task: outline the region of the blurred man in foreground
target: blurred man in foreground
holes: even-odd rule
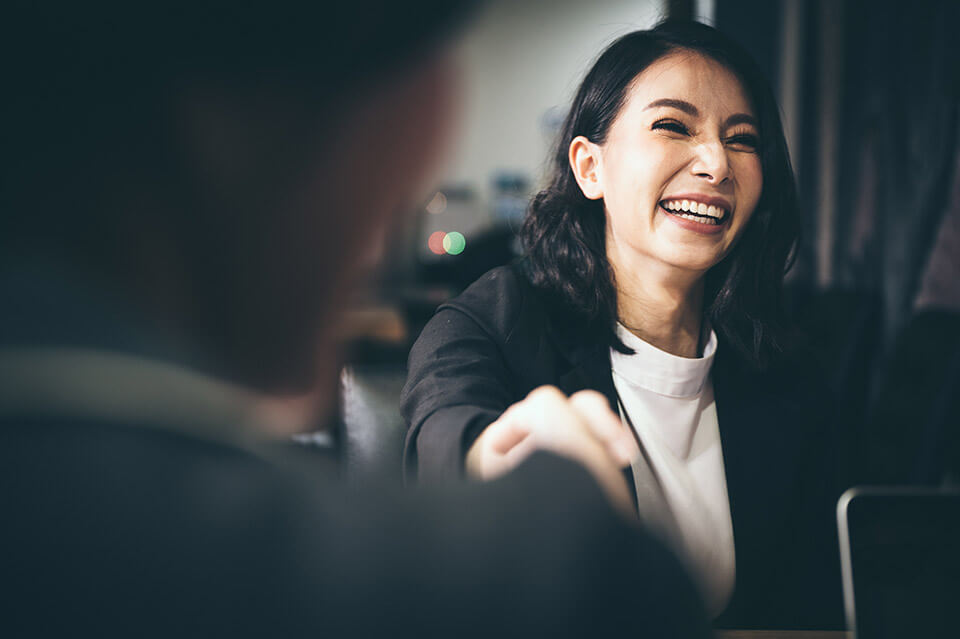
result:
[[[538,454],[502,481],[436,493],[350,492],[337,484],[337,470],[324,460],[294,458],[280,441],[328,415],[337,369],[333,328],[365,254],[398,211],[420,194],[448,126],[454,75],[444,41],[464,10],[456,2],[372,3],[308,9],[296,3],[80,6],[5,6],[0,17],[4,81],[2,197],[0,201],[0,493],[4,507],[4,577],[9,589],[0,620],[3,636],[103,635],[585,636],[632,630],[647,636],[702,637],[708,627],[694,588],[673,557],[614,511],[603,497],[623,502],[613,481],[624,445],[589,416],[556,424],[558,456]]]

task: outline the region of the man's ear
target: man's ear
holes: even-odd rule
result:
[[[603,192],[600,159],[600,147],[583,136],[578,136],[572,140],[569,148],[568,157],[571,168],[577,182],[585,197],[592,200],[603,198]]]

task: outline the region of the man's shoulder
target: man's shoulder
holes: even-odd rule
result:
[[[32,430],[24,437],[15,437],[20,453],[32,458],[33,475],[24,478],[36,488],[22,496],[13,530],[19,551],[8,566],[20,589],[21,612],[12,625],[39,628],[39,634],[59,634],[62,616],[75,628],[135,624],[157,613],[157,601],[162,602],[166,619],[190,619],[194,630],[215,634],[217,628],[260,633],[325,628],[331,635],[379,636],[398,626],[426,636],[451,636],[470,618],[478,625],[468,636],[489,636],[520,609],[514,636],[528,636],[542,629],[554,636],[583,636],[598,619],[612,630],[628,627],[634,616],[617,598],[621,592],[646,604],[653,628],[666,629],[701,620],[696,593],[677,562],[658,544],[618,519],[586,472],[571,462],[539,453],[509,477],[486,485],[450,484],[429,492],[403,490],[398,485],[348,487],[332,481],[303,482],[242,454],[201,443],[187,443],[143,430],[116,431],[74,423],[75,434],[59,428],[56,447]],[[65,613],[38,623],[33,613],[41,601]],[[657,593],[632,578],[640,567],[657,575]],[[37,458],[57,468],[57,481],[43,481]],[[605,582],[608,586],[585,594],[575,584]],[[557,606],[581,610],[571,618],[554,615]],[[89,443],[78,456],[68,454],[83,438]],[[615,552],[583,552],[602,544]]]

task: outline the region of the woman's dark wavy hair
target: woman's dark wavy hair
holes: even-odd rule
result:
[[[527,269],[533,284],[592,329],[599,331],[617,351],[632,353],[616,336],[617,294],[613,274],[605,252],[606,217],[602,200],[589,200],[582,194],[568,162],[568,149],[574,137],[581,136],[601,145],[624,103],[630,83],[653,62],[673,52],[690,51],[709,57],[732,71],[741,80],[758,118],[760,159],[765,183],[755,212],[734,249],[705,275],[704,313],[716,331],[748,361],[762,370],[785,345],[781,294],[783,278],[791,263],[800,228],[795,183],[773,90],[748,52],[718,31],[701,23],[668,20],[649,30],[632,32],[615,41],[601,54],[580,85],[561,132],[553,159],[550,185],[536,195],[530,205],[522,231]]]

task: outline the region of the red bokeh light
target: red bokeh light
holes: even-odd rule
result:
[[[436,231],[429,236],[428,243],[428,248],[434,253],[438,255],[444,255],[446,252],[443,245],[446,233],[442,231]]]

